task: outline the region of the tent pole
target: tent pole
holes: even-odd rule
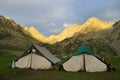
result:
[[[30,69],[32,66],[32,53],[30,53],[31,55],[30,65]]]
[[[85,60],[85,53],[83,53],[83,64],[84,70],[86,73],[86,69]]]

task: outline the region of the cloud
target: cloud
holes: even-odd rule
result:
[[[65,23],[62,25],[66,28],[70,26],[69,25]]]
[[[57,35],[61,33],[62,29],[59,29],[55,28],[49,31],[51,32],[49,34],[53,35]]]
[[[93,16],[102,19],[100,20],[109,21],[115,21],[120,19],[120,4],[119,6],[120,0],[108,0],[110,1],[104,0],[67,0],[0,0],[0,11],[1,15],[5,16],[10,17],[16,21],[18,23],[24,26],[30,26],[32,25],[36,27],[39,31],[45,35],[50,36],[48,35],[52,35],[51,34],[56,32],[56,34],[58,33],[70,24],[82,24],[89,18]]]
[[[56,27],[56,24],[53,22],[49,23],[46,23],[46,27]]]
[[[63,24],[64,28],[70,27],[71,26],[75,24],[69,24],[65,23]]]
[[[52,22],[51,24],[54,28],[56,25],[56,24]]]
[[[64,27],[62,28],[67,28],[75,25],[77,24],[70,24],[64,23],[63,25]]]

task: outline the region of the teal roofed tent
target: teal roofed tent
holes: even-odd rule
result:
[[[74,56],[79,55],[83,53],[90,54],[90,55],[94,55],[92,51],[88,49],[86,45],[82,45],[78,51],[74,54]]]
[[[103,61],[99,58],[93,54],[94,53],[85,46],[87,45],[82,45],[71,58],[64,63],[63,62],[63,67],[66,71],[77,72],[81,71],[90,72],[100,72],[107,71],[109,69],[108,65],[109,64]]]

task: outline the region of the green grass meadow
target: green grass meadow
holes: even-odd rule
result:
[[[5,53],[0,53],[0,80],[120,80],[120,59],[119,57],[113,58],[106,58],[107,62],[111,63],[116,67],[116,71],[106,72],[91,73],[83,72],[73,72],[57,71],[53,70],[45,71],[38,70],[24,69],[12,69],[11,65],[12,61],[13,60],[17,57],[14,55],[9,54]]]

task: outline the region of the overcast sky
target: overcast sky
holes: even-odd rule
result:
[[[120,0],[0,0],[0,15],[2,15],[6,17],[9,17],[16,21],[19,24],[23,26],[34,26],[44,35],[48,36],[52,34],[57,34],[61,32],[67,25],[76,24],[83,24],[88,18],[92,17],[96,17],[104,21],[115,21],[120,20]]]

